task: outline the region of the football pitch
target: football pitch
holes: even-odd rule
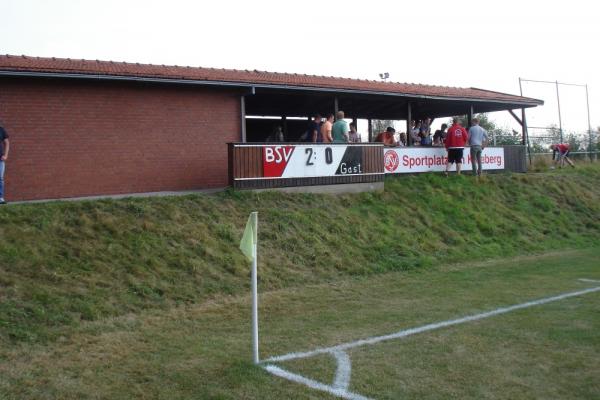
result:
[[[253,365],[250,314],[250,296],[223,298],[210,302],[91,322],[65,331],[61,340],[33,345],[25,344],[0,349],[0,399],[259,399],[263,400],[312,399],[600,399],[600,248],[588,248],[470,263],[446,265],[342,279],[326,283],[261,292],[259,282],[260,365]]]
[[[441,276],[439,270],[413,273],[395,283],[399,287],[410,285],[406,290],[394,289],[376,295],[381,300],[349,301],[356,306],[348,308],[348,297],[338,303],[340,312],[347,315],[350,320],[374,320],[369,330],[361,323],[361,332],[371,331],[373,335],[359,335],[349,340],[333,344],[331,339],[325,340],[327,345],[296,349],[287,353],[269,356],[262,360],[261,366],[275,377],[301,387],[316,398],[374,399],[423,398],[596,398],[600,395],[600,361],[600,266],[594,257],[586,257],[576,251],[547,257],[535,257],[471,266],[449,266]],[[392,326],[391,315],[398,316],[396,330],[377,327],[378,314],[388,327]],[[333,325],[348,325],[332,316]],[[329,311],[334,312],[336,302],[332,297]],[[324,319],[319,311],[314,311],[316,319]],[[411,325],[409,321],[422,322]]]

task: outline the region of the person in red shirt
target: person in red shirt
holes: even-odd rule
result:
[[[563,143],[559,144],[552,144],[550,147],[551,150],[553,150],[553,159],[555,159],[555,165],[558,164],[560,169],[563,166],[565,161],[574,168],[575,167],[574,163],[570,160],[568,156],[570,152],[570,145],[567,143]]]
[[[386,146],[397,146],[397,143],[394,137],[395,129],[391,127],[387,127],[386,131],[382,132],[376,137],[375,141],[383,143]]]
[[[445,172],[447,176],[451,165],[451,164],[456,163],[456,170],[458,175],[460,175],[464,147],[468,140],[468,133],[465,128],[460,125],[458,117],[453,117],[453,125],[448,129],[445,140],[445,147],[448,151],[447,164]]]

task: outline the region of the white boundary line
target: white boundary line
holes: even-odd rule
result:
[[[600,280],[587,279],[581,278],[583,279],[577,279],[582,282],[595,283],[600,283]]]
[[[355,393],[349,392],[347,390],[334,387],[305,377],[297,374],[292,373],[274,365],[265,365],[264,368],[272,374],[309,387],[313,389],[320,390],[347,400],[370,400],[369,398]]]
[[[337,367],[333,385],[328,385],[288,371],[274,365],[267,365],[263,364],[263,368],[272,374],[309,387],[314,389],[323,391],[347,400],[370,400],[367,397],[348,391],[351,377],[351,360],[345,350],[366,345],[370,345],[389,340],[401,338],[416,334],[451,326],[479,320],[506,313],[582,295],[600,291],[600,286],[536,300],[511,306],[499,308],[491,311],[450,320],[430,324],[397,332],[392,334],[374,337],[306,352],[289,353],[285,355],[272,357],[262,362],[278,362],[310,357],[326,353],[330,354],[336,359]],[[599,283],[600,281],[588,279],[579,279],[579,281]]]
[[[266,359],[265,362],[278,362],[310,357],[321,354],[342,351],[366,345],[370,345],[389,340],[396,339],[420,333],[460,324],[479,320],[506,313],[521,309],[527,308],[590,293],[600,291],[600,286],[583,290],[572,292],[515,305],[496,309],[488,312],[430,324],[419,327],[399,331],[392,334],[368,338],[335,346],[323,348],[319,348],[312,351],[291,353]]]
[[[336,351],[331,354],[336,358],[337,364],[337,369],[333,385],[333,387],[338,389],[347,390],[349,387],[351,376],[351,362],[350,358],[346,352],[340,351]]]

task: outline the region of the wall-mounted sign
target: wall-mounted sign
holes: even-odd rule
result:
[[[447,163],[447,153],[444,147],[402,147],[398,148],[384,148],[384,167],[385,173],[416,173],[421,172],[444,171]],[[482,169],[487,170],[503,170],[505,162],[504,148],[494,147],[488,147],[483,150],[482,155]],[[463,152],[464,156],[462,166],[463,170],[471,170],[471,161],[470,148],[466,147]]]

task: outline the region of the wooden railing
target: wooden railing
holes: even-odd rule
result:
[[[280,143],[229,143],[229,175],[230,185],[238,189],[261,189],[300,186],[346,184],[378,182],[383,181],[384,177],[383,162],[383,145],[378,143],[352,144]]]

